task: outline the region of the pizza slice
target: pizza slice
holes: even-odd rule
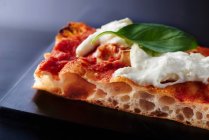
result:
[[[133,24],[131,20],[127,18],[118,21],[114,21],[107,24],[98,29],[89,26],[83,23],[75,22],[71,22],[58,33],[54,46],[51,52],[44,55],[45,59],[40,63],[34,73],[35,81],[33,88],[47,91],[55,95],[74,100],[80,100],[98,105],[121,110],[131,113],[153,117],[161,118],[178,121],[185,124],[202,128],[209,129],[209,87],[208,83],[209,69],[209,49],[201,47],[192,48],[185,50],[180,47],[182,42],[188,46],[190,46],[191,37],[188,39],[184,33],[174,28],[170,28],[166,26],[151,24],[141,25]],[[177,47],[171,45],[175,44],[180,51],[176,50],[168,51]],[[156,41],[156,37],[161,36],[160,40]],[[148,31],[155,31],[150,34]],[[136,38],[140,40],[142,41],[137,42]],[[164,47],[166,43],[168,48]],[[160,34],[158,31],[160,28]],[[162,51],[167,50],[167,52]]]

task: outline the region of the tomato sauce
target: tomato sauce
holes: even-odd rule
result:
[[[199,47],[201,46],[197,47],[197,49],[196,49],[198,53],[200,53],[205,56],[209,56],[209,48],[203,47]]]
[[[68,61],[67,60],[63,60],[61,61],[55,58],[51,57],[50,59],[46,60],[43,61],[40,65],[40,69],[41,71],[45,71],[49,72],[53,75],[57,75],[59,72],[64,66]]]
[[[175,85],[175,91],[174,96],[181,101],[192,101],[204,103],[209,103],[209,92],[208,85],[205,84],[201,82],[188,82],[184,83]]]
[[[81,42],[94,32],[95,32],[95,29],[88,26],[84,24],[80,23],[70,23],[68,27],[66,27],[62,30],[61,30],[59,35],[62,35],[62,38],[65,38],[56,45],[53,49],[49,57],[41,63],[39,68],[41,71],[45,71],[49,72],[54,75],[58,75],[58,74],[63,67],[70,61],[76,59],[76,49]]]
[[[121,53],[125,49],[116,44],[105,44],[107,45],[102,45],[97,47],[97,49],[92,52],[88,55],[86,57],[82,58],[83,62],[82,66],[90,71],[92,71],[97,74],[95,75],[96,80],[103,80],[108,81],[112,76],[112,74],[118,69],[126,66],[128,66],[121,61],[120,62],[121,57]]]
[[[190,53],[200,53],[205,56],[207,56],[205,57],[209,56],[209,48],[199,46],[195,49],[187,51]]]

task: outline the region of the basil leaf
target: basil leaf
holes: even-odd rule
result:
[[[162,54],[162,53],[157,52],[146,48],[141,46],[140,45],[141,49],[143,49],[148,55],[153,56],[158,56]]]
[[[124,36],[130,40],[148,49],[161,53],[177,51],[185,51],[190,49],[194,49],[197,45],[196,40],[190,35],[176,28],[168,26],[157,24],[146,24],[140,23],[142,24],[132,24],[125,27],[121,29],[117,32],[117,34]]]
[[[194,37],[176,28],[164,25],[158,24],[141,23],[139,24],[132,24],[124,27],[119,30],[120,31],[114,32],[110,31],[104,32],[98,35],[96,38],[97,39],[102,35],[109,33],[114,34],[124,39],[128,42],[137,43],[140,47],[141,45],[143,50],[143,47],[145,51],[150,53],[151,51],[151,54],[156,54],[169,52],[180,51],[184,51],[196,48],[197,47],[197,43]]]

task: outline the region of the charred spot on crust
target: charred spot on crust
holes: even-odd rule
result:
[[[83,39],[85,38],[90,34],[96,31],[95,30],[95,29],[83,23],[79,22],[71,22],[68,24],[69,25],[63,28],[59,31],[59,35],[65,38],[69,38],[72,39],[76,38],[79,39]]]

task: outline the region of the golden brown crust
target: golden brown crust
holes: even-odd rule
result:
[[[105,83],[97,81],[89,80],[87,75],[84,72],[83,76],[67,71],[60,73],[60,82],[66,84],[60,84],[59,88],[57,89],[46,87],[37,88],[46,90],[62,97],[71,99],[82,100],[91,103],[124,111],[132,113],[137,114],[153,117],[168,119],[177,121],[185,124],[199,127],[209,129],[208,123],[209,121],[209,108],[208,104],[204,104],[193,102],[194,103],[181,102],[166,92],[157,92],[154,90],[146,88],[142,86],[137,85],[128,79],[124,78],[117,79],[109,83]]]
[[[82,40],[86,38],[86,36],[87,36],[93,32],[95,31],[95,29],[90,27],[91,26],[88,26],[85,24],[81,22],[70,22],[68,25],[61,29],[56,37],[56,43],[57,43],[64,39],[78,39]]]

